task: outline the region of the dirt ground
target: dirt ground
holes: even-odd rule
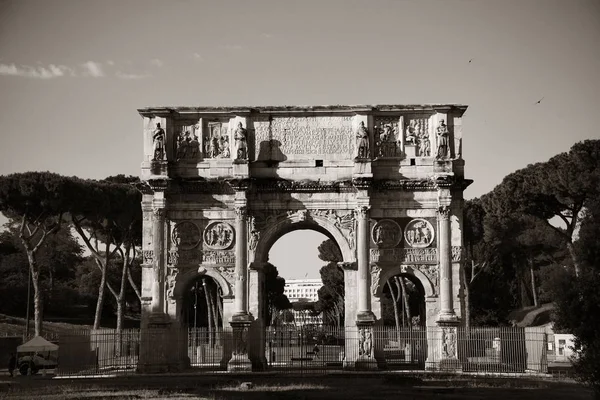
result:
[[[500,379],[465,377],[448,379],[407,377],[389,374],[376,376],[362,374],[358,375],[324,376],[256,376],[208,376],[204,375],[136,376],[96,379],[52,379],[39,376],[32,377],[0,378],[0,399],[34,399],[38,400],[73,399],[209,399],[321,399],[325,400],[345,399],[434,399],[496,399],[500,400],[525,399],[539,400],[562,399],[592,399],[593,395],[590,390],[571,382],[538,381],[522,379]],[[243,382],[249,382],[252,387],[244,388]]]

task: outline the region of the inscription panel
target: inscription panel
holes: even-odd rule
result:
[[[354,145],[354,137],[351,117],[342,116],[334,117],[279,117],[273,118],[269,126],[267,122],[267,130],[283,155],[287,156],[294,155],[337,155],[349,158],[353,155]],[[255,126],[257,130],[257,139],[264,137],[264,124],[260,124],[260,128]]]

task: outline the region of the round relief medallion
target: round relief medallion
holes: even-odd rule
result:
[[[380,247],[385,248],[389,248],[397,246],[402,236],[401,228],[395,221],[387,219],[383,219],[376,223],[372,230],[371,234],[373,242]]]
[[[234,231],[231,225],[223,222],[213,222],[208,224],[205,230],[203,235],[204,243],[208,248],[215,249],[225,249],[229,247],[233,243],[234,237]]]
[[[190,221],[182,221],[184,222],[177,223],[173,229],[171,237],[174,245],[181,249],[186,250],[191,249],[195,247],[199,244],[200,240],[200,231],[196,224]]]
[[[429,221],[422,219],[414,219],[408,223],[405,229],[404,235],[406,243],[410,246],[416,248],[422,248],[427,247],[433,242],[434,238],[434,231],[433,227]]]

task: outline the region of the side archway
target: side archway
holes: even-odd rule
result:
[[[383,267],[376,265],[372,268],[374,272],[379,269],[374,275],[372,279],[372,292],[375,297],[381,297],[386,282],[395,275],[406,274],[411,275],[421,283],[426,298],[435,297],[436,295],[436,284],[430,280],[430,278],[418,268],[408,265],[387,266]]]

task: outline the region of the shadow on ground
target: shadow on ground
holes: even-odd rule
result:
[[[500,400],[515,399],[593,399],[592,391],[573,383],[511,379],[472,378],[468,379],[425,379],[391,375],[372,377],[355,375],[335,376],[272,376],[268,377],[242,376],[234,378],[196,375],[192,376],[136,376],[106,379],[63,379],[59,380],[16,378],[10,381],[3,379],[0,385],[0,398],[48,400],[53,399],[204,399],[315,399],[319,400],[391,398],[414,399],[496,399]]]

